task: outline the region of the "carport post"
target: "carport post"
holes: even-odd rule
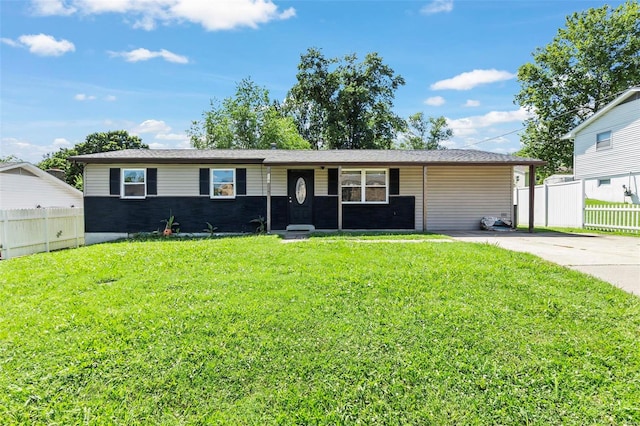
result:
[[[528,230],[529,234],[534,232],[534,209],[535,187],[536,180],[535,177],[535,165],[530,165],[529,168],[529,223]]]

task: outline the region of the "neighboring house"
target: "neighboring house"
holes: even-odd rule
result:
[[[337,150],[315,151],[285,150],[187,150],[124,150],[72,157],[73,161],[84,163],[85,230],[91,241],[104,240],[125,236],[129,233],[154,231],[163,228],[162,220],[174,214],[181,232],[199,233],[206,229],[208,221],[221,232],[248,232],[256,229],[251,220],[264,216],[268,230],[281,231],[294,229],[353,230],[477,230],[483,215],[511,219],[513,207],[513,167],[517,165],[542,166],[544,161],[472,150],[405,151],[399,150]]]
[[[83,207],[83,193],[63,181],[29,163],[23,162],[5,162],[0,164],[0,210],[27,209],[51,207]]]
[[[574,175],[576,180],[584,180],[585,197],[606,201],[639,203],[638,192],[640,188],[640,86],[626,91],[566,135],[562,139],[574,139]]]

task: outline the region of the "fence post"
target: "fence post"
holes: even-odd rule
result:
[[[579,211],[580,217],[579,223],[581,229],[584,229],[585,220],[586,216],[586,205],[585,180],[583,179],[580,180],[581,184],[581,188],[580,205]]]
[[[49,221],[47,208],[43,208],[44,226],[44,230],[45,248],[46,252],[50,252],[49,241],[49,234],[48,230],[49,226],[48,220]]]
[[[0,223],[2,224],[1,235],[2,237],[0,247],[0,259],[9,259],[9,244],[7,238],[8,216],[6,211],[0,209]]]

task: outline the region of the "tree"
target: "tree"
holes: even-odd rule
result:
[[[394,96],[398,87],[405,84],[404,79],[392,70],[377,53],[368,53],[363,62],[358,62],[355,54],[348,55],[341,59],[325,57],[319,49],[311,48],[302,56],[298,67],[297,82],[290,91],[285,104],[287,111],[295,120],[300,133],[313,143],[314,148],[345,149],[390,149],[397,132],[406,129],[406,122],[392,112]]]
[[[5,156],[0,157],[0,163],[7,162],[21,162],[23,161],[16,156],[12,154],[11,155]]]
[[[425,117],[421,111],[408,117],[408,131],[405,143],[401,144],[401,147],[406,149],[427,150],[436,150],[447,149],[439,143],[449,139],[453,136],[453,132],[448,126],[445,116],[435,117]]]
[[[621,92],[640,83],[640,19],[639,2],[632,0],[614,9],[607,5],[571,15],[566,20],[566,27],[559,30],[552,42],[543,48],[538,49],[533,53],[534,62],[525,64],[519,68],[518,73],[521,89],[515,99],[517,103],[534,113],[534,117],[525,122],[525,131],[522,137],[523,149],[522,154],[543,159],[549,163],[541,172],[545,176],[561,170],[571,169],[573,162],[573,143],[559,138],[599,110]]]
[[[200,149],[212,148],[225,149],[269,149],[273,143],[279,149],[301,149],[310,148],[309,144],[297,131],[292,117],[288,117],[282,114],[277,104],[270,102],[268,90],[255,84],[250,78],[246,78],[237,84],[236,93],[234,97],[225,98],[222,102],[212,101],[210,110],[203,112],[203,117],[201,121],[194,121],[191,128],[188,132],[193,147]]]
[[[67,159],[72,156],[128,149],[149,149],[148,145],[144,144],[138,136],[130,135],[126,130],[118,130],[116,131],[100,132],[92,133],[85,138],[85,141],[77,144],[72,148],[61,148],[58,152],[46,154],[41,162],[37,166],[43,170],[52,169],[62,169],[65,173],[65,181],[69,184],[79,189],[83,187],[82,175],[83,175],[84,166],[80,164],[74,163]]]

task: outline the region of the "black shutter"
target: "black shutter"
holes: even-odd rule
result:
[[[338,169],[332,168],[333,169],[328,169],[328,195],[338,195]]]
[[[390,169],[389,172],[389,183],[390,181],[389,194],[392,195],[399,195],[400,193],[400,170],[398,169]]]
[[[120,195],[120,168],[110,168],[109,180],[110,194],[111,195]]]
[[[157,168],[148,168],[147,171],[147,195],[157,195]]]
[[[237,186],[236,191],[236,195],[246,195],[247,191],[247,178],[246,169],[244,168],[239,168],[237,169],[236,170],[236,184]]]
[[[200,195],[209,195],[210,193],[210,169],[206,168],[203,168],[199,169],[199,175]]]

